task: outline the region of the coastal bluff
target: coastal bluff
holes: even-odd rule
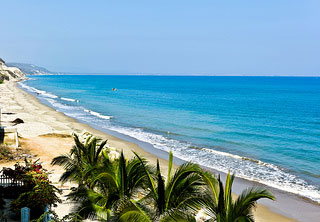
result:
[[[15,81],[20,80],[26,77],[25,76],[25,75],[19,68],[15,67],[8,67],[3,59],[0,58],[0,81]]]

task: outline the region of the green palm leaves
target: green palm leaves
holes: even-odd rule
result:
[[[73,200],[77,201],[78,205],[76,212],[85,218],[97,218],[110,220],[113,213],[122,200],[126,198],[136,198],[147,189],[146,178],[142,164],[145,160],[141,160],[134,158],[126,160],[123,153],[121,153],[119,159],[115,161],[110,161],[107,155],[102,155],[100,161],[97,166],[94,166],[91,172],[91,179],[88,184],[83,184],[68,195]]]
[[[98,145],[99,140],[91,135],[87,137],[84,143],[81,142],[76,134],[74,134],[74,140],[75,144],[72,148],[69,154],[62,155],[54,158],[51,164],[56,165],[62,166],[65,170],[60,179],[61,182],[65,182],[69,181],[78,183],[79,185],[84,183],[88,183],[87,179],[90,179],[90,172],[94,166],[98,165],[100,155],[101,155],[105,145],[107,141],[103,141]]]
[[[205,194],[203,196],[202,202],[202,206],[210,218],[211,219],[207,221],[228,222],[253,222],[254,218],[252,213],[252,209],[256,206],[256,201],[262,198],[265,198],[273,200],[275,199],[273,195],[268,191],[264,189],[258,188],[250,188],[242,192],[240,196],[233,202],[232,195],[232,186],[235,176],[230,174],[229,172],[226,178],[225,186],[224,188],[219,176],[218,179],[207,173],[203,173],[203,177],[207,185]]]
[[[173,173],[172,166],[172,162],[173,156],[171,151],[169,157],[168,175],[166,183],[161,173],[160,166],[158,160],[156,171],[154,175],[147,169],[145,164],[137,154],[136,155],[144,166],[145,173],[147,176],[147,181],[149,189],[149,192],[145,198],[135,202],[126,200],[126,208],[123,207],[117,211],[117,215],[120,220],[124,219],[132,221],[138,221],[142,220],[141,218],[146,221],[194,221],[195,214],[199,208],[197,204],[203,190],[204,182],[199,174],[201,170],[198,165],[191,163],[186,163],[182,165]]]
[[[204,171],[196,164],[187,162],[173,170],[173,153],[169,153],[167,178],[163,177],[159,162],[157,161],[156,167],[150,166],[146,160],[135,153],[133,158],[127,160],[122,151],[117,159],[109,158],[108,151],[105,147],[106,141],[101,142],[90,135],[83,144],[75,134],[75,145],[69,154],[59,156],[53,159],[52,164],[63,166],[65,171],[59,180],[63,182],[69,181],[78,184],[69,195],[69,198],[77,202],[76,212],[84,218],[93,218],[108,221],[140,221],[144,222],[162,221],[195,221],[196,214],[202,209],[209,217],[208,221],[231,222],[254,221],[252,210],[256,203],[261,198],[275,199],[266,189],[252,188],[244,191],[234,202],[232,198],[232,185],[235,177],[229,173],[224,187],[219,177],[215,177],[212,173]]]

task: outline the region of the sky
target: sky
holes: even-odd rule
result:
[[[243,0],[207,0],[166,0],[156,1],[126,0],[103,0],[99,1],[63,0],[48,1],[38,0],[0,0],[1,15],[0,30],[0,57],[9,62],[32,63],[56,72],[125,74],[132,73],[142,74],[229,75],[320,75],[320,0],[271,0],[265,1]]]

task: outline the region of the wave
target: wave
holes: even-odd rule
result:
[[[60,98],[62,100],[72,102],[79,102],[79,100],[70,98],[62,97],[60,97],[51,93],[41,90],[35,88],[27,85],[21,82],[19,82],[19,85],[23,88],[24,88],[29,91],[37,94],[38,95],[45,97],[51,98],[53,99]]]
[[[59,111],[65,112],[63,111],[77,108],[75,109],[81,109],[81,107],[71,106],[64,104],[61,103],[54,99],[60,98],[62,100],[72,102],[79,102],[79,100],[63,97],[59,97],[55,95],[45,91],[37,89],[33,87],[27,85],[22,82],[19,82],[19,85],[23,88],[30,92],[36,93],[39,96],[44,97],[45,101],[55,108],[61,109],[63,109]],[[107,120],[112,118],[112,116],[109,116],[103,115],[99,113],[88,109],[82,108],[82,111],[89,113],[92,115],[102,119],[106,119]],[[73,114],[69,113],[68,114],[68,115],[73,116]]]
[[[19,82],[19,85],[23,88],[24,88],[29,91],[37,94],[38,95],[45,97],[53,98],[57,98],[59,97],[55,95],[45,91],[37,89],[33,87],[27,85],[21,82]]]
[[[106,116],[94,111],[86,109],[84,109],[84,111],[93,115],[100,118],[105,119],[110,119],[113,117],[111,116]]]
[[[257,182],[282,190],[303,196],[320,203],[320,193],[319,188],[308,183],[304,180],[296,176],[273,164],[267,163],[255,159],[220,151],[218,147],[214,149],[206,147],[197,147],[190,143],[172,139],[167,136],[172,133],[160,132],[152,133],[140,128],[123,127],[110,124],[102,120],[109,120],[113,116],[107,116],[80,106],[74,106],[63,104],[56,100],[57,96],[26,85],[20,82],[21,87],[40,96],[44,96],[44,99],[52,106],[70,116],[99,126],[108,130],[112,130],[151,144],[157,149],[168,152],[172,150],[175,156],[186,161],[191,161],[212,169],[227,173],[229,169],[238,177]],[[61,100],[74,102],[77,100],[61,97]],[[55,97],[50,97],[52,95]],[[89,113],[89,115],[84,113]]]
[[[41,93],[40,92],[41,96],[52,98],[57,98],[59,97],[55,95],[44,91]]]
[[[75,99],[68,98],[62,97],[59,99],[66,101],[75,102],[79,102],[79,100]]]
[[[47,98],[44,100],[50,103],[49,104],[53,106],[55,108],[60,109],[58,110],[63,112],[65,110],[73,110],[77,108],[78,107],[71,106],[64,104],[60,103],[57,101],[53,99]],[[63,110],[60,110],[61,109]]]
[[[229,169],[236,174],[236,176],[244,179],[257,182],[282,190],[309,198],[314,201],[320,203],[320,192],[317,187],[310,184],[298,177],[285,171],[285,170],[275,165],[258,160],[245,157],[208,148],[196,147],[190,143],[178,141],[164,136],[147,132],[139,128],[131,128],[112,126],[107,128],[132,137],[133,137],[141,141],[152,144],[155,148],[168,152],[171,150],[175,156],[186,161],[191,161],[201,165],[227,174]]]
[[[39,90],[33,87],[27,85],[22,82],[18,82],[19,85],[23,88],[31,92],[37,93],[44,92],[44,91]]]

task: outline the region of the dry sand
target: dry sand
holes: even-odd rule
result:
[[[22,148],[29,149],[31,153],[36,155],[43,163],[44,167],[48,169],[52,172],[51,179],[54,183],[58,183],[58,179],[62,172],[62,169],[58,167],[53,167],[49,164],[56,155],[67,153],[73,144],[73,137],[62,137],[58,134],[70,135],[74,132],[80,132],[84,130],[91,132],[95,135],[104,139],[108,139],[108,145],[124,151],[125,155],[129,156],[133,155],[131,151],[133,150],[148,159],[151,163],[155,163],[158,157],[144,150],[135,143],[128,142],[94,129],[87,125],[79,122],[43,104],[36,98],[17,87],[15,82],[7,82],[4,84],[0,84],[0,106],[2,113],[11,113],[9,114],[2,114],[1,121],[6,124],[10,124],[9,122],[19,117],[25,122],[16,126],[18,131]],[[278,222],[288,222],[293,220],[273,212],[268,208],[259,204],[255,211],[255,217],[257,222],[265,222],[269,221]],[[67,214],[71,206],[65,203],[60,206],[56,209],[59,215]],[[165,171],[167,170],[167,160],[160,159],[161,168]],[[4,166],[13,166],[14,162],[0,164],[0,169]],[[66,184],[66,189],[69,187]]]

